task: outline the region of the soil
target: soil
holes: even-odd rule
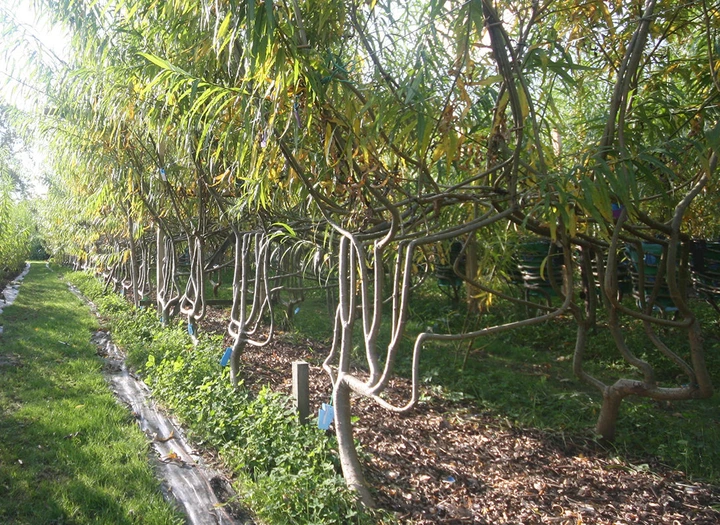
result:
[[[401,523],[416,524],[605,524],[609,525],[640,524],[720,524],[720,487],[691,481],[681,472],[667,468],[650,457],[632,464],[619,460],[589,436],[569,435],[516,427],[489,415],[479,413],[472,405],[442,400],[426,392],[418,406],[408,415],[393,414],[364,398],[354,398],[355,436],[361,445],[367,481],[374,491],[378,504],[396,515]],[[263,348],[249,348],[243,356],[246,385],[255,391],[268,384],[272,389],[291,393],[291,362],[297,360],[310,362],[311,415],[330,397],[331,385],[320,365],[327,349],[315,342],[294,340],[280,333],[273,343]],[[409,380],[394,379],[388,394],[399,402],[410,392]],[[220,316],[209,317],[214,330],[225,330]]]

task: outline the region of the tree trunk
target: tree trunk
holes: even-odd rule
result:
[[[128,227],[130,254],[131,276],[131,290],[133,297],[133,303],[136,308],[140,305],[139,289],[138,284],[138,273],[137,250],[133,233],[134,227],[132,216],[128,210]]]
[[[614,440],[621,402],[624,397],[623,393],[612,387],[608,387],[603,393],[603,401],[599,417],[595,429],[596,433],[600,435],[604,439],[608,441]]]
[[[166,313],[163,307],[163,301],[161,298],[165,292],[164,287],[164,272],[165,246],[164,232],[158,224],[157,229],[156,265],[156,301],[158,314],[160,315],[163,326],[167,325]]]
[[[361,465],[355,447],[353,436],[351,416],[350,389],[340,377],[333,396],[333,401],[335,413],[335,427],[342,470],[347,486],[358,494],[361,502],[368,508],[375,508],[375,503],[363,477]]]
[[[230,360],[230,375],[231,383],[234,388],[238,388],[241,377],[240,373],[241,365],[241,357],[245,344],[245,343],[241,338],[237,338],[233,345]]]

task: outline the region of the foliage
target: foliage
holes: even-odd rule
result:
[[[26,202],[16,202],[13,198],[13,188],[8,178],[0,172],[0,276],[10,276],[19,272],[30,253],[30,241],[33,228],[33,220]]]
[[[339,0],[268,2],[117,1],[108,6],[89,1],[46,1],[51,16],[71,28],[74,50],[68,62],[57,65],[39,121],[39,129],[52,143],[55,172],[44,214],[51,249],[79,266],[90,265],[139,298],[139,251],[148,269],[157,233],[158,287],[164,323],[174,301],[193,323],[203,317],[205,258],[230,235],[276,235],[279,228],[308,250],[284,273],[338,288],[333,344],[324,367],[335,383],[337,431],[345,478],[369,501],[353,445],[349,391],[368,396],[389,410],[407,411],[417,402],[419,355],[433,341],[464,341],[573,314],[576,329],[573,371],[604,398],[596,429],[613,439],[619,406],[628,396],[646,396],[661,401],[708,397],[713,392],[696,315],[686,302],[686,281],[677,277],[688,270],[688,257],[676,256],[693,235],[716,236],[717,165],[720,148],[718,56],[719,8],[707,2],[618,1],[582,4],[568,1],[412,1],[402,10],[389,0],[364,3]],[[418,332],[413,351],[413,395],[407,406],[391,406],[383,396],[408,325],[410,290],[421,277],[448,266],[444,245],[462,245],[451,271],[466,284],[466,300],[481,311],[501,297],[525,307],[525,317],[455,333]],[[565,298],[561,305],[532,304],[504,292],[503,277],[522,241],[533,237],[564,254],[564,272],[552,292]],[[674,321],[651,316],[658,294],[638,291],[639,307],[619,304],[614,286],[618,253],[626,242],[638,246],[642,241],[663,245],[659,272],[680,318]],[[592,363],[597,317],[605,313],[614,348],[628,365],[616,368],[614,359]],[[625,319],[645,321],[653,358],[634,354]],[[672,362],[687,381],[656,381],[666,360]],[[183,257],[190,273],[182,294],[175,262]],[[359,358],[369,377],[355,376],[348,364]],[[382,315],[392,316],[390,336],[379,333]],[[684,332],[691,348],[669,346]],[[356,324],[362,324],[359,351],[355,351]],[[245,335],[258,326],[242,326]]]
[[[24,195],[24,187],[23,182],[18,176],[18,162],[14,155],[15,139],[13,132],[8,128],[6,111],[5,107],[0,107],[0,278],[10,276],[19,272],[30,253],[30,241],[34,226],[33,216],[27,201],[22,199]]]

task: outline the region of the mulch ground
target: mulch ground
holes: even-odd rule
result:
[[[395,513],[402,523],[424,524],[593,524],[622,525],[627,524],[720,525],[720,487],[689,481],[683,473],[668,469],[650,457],[635,465],[616,460],[593,439],[513,427],[506,422],[476,412],[472,406],[448,402],[428,395],[429,400],[421,402],[409,415],[392,414],[365,398],[355,398],[353,412],[358,417],[354,434],[364,452],[366,477],[379,505]],[[276,390],[291,393],[291,361],[303,359],[310,363],[311,410],[316,414],[321,403],[329,400],[331,388],[328,378],[319,366],[326,350],[315,343],[287,342],[281,335],[269,346],[261,349],[249,348],[243,356],[246,385],[255,390],[267,385]],[[394,379],[389,393],[399,398],[410,390],[409,381]]]

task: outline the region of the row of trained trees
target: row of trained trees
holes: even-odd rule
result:
[[[352,438],[350,393],[368,397],[392,411],[411,410],[418,397],[418,370],[423,346],[435,340],[469,339],[566,315],[577,323],[574,372],[603,396],[597,432],[612,439],[621,400],[631,395],[667,400],[705,397],[711,394],[699,323],[687,299],[689,244],[691,238],[717,236],[717,157],[720,146],[720,8],[711,2],[617,0],[581,3],[565,0],[413,0],[400,4],[387,0],[108,1],[37,0],[50,17],[70,28],[73,42],[71,59],[37,66],[34,78],[45,78],[45,106],[33,119],[52,147],[55,173],[42,222],[53,252],[104,272],[108,279],[126,287],[135,301],[152,295],[165,323],[174,315],[185,316],[193,334],[202,325],[212,274],[227,265],[234,267],[233,304],[227,326],[233,340],[232,379],[241,379],[239,355],[247,345],[262,346],[272,339],[272,308],[283,308],[289,317],[307,287],[324,289],[333,307],[334,341],[324,367],[331,378],[342,467],[347,482],[371,505]],[[563,259],[555,305],[531,303],[540,313],[517,322],[454,334],[420,333],[413,349],[413,387],[404,406],[393,406],[384,397],[405,331],[412,289],[427,270],[444,264],[466,283],[468,305],[479,311],[495,297],[526,303],[505,291],[506,264],[520,241],[547,238]],[[640,292],[637,309],[618,299],[618,254],[627,243],[643,253],[643,242],[660,246],[657,283]],[[601,309],[619,353],[637,373],[611,380],[586,366],[586,349]],[[652,358],[638,355],[625,339],[625,320],[641,321],[658,354],[676,365],[681,378],[675,385],[658,381]],[[652,315],[663,287],[678,312],[673,320]],[[685,333],[688,345],[671,349],[664,337],[671,332]],[[390,319],[390,344],[379,347],[380,320]],[[458,257],[444,261],[438,245],[460,245]],[[353,334],[361,333],[361,355],[353,354]],[[358,376],[350,361],[363,361],[364,373]]]

